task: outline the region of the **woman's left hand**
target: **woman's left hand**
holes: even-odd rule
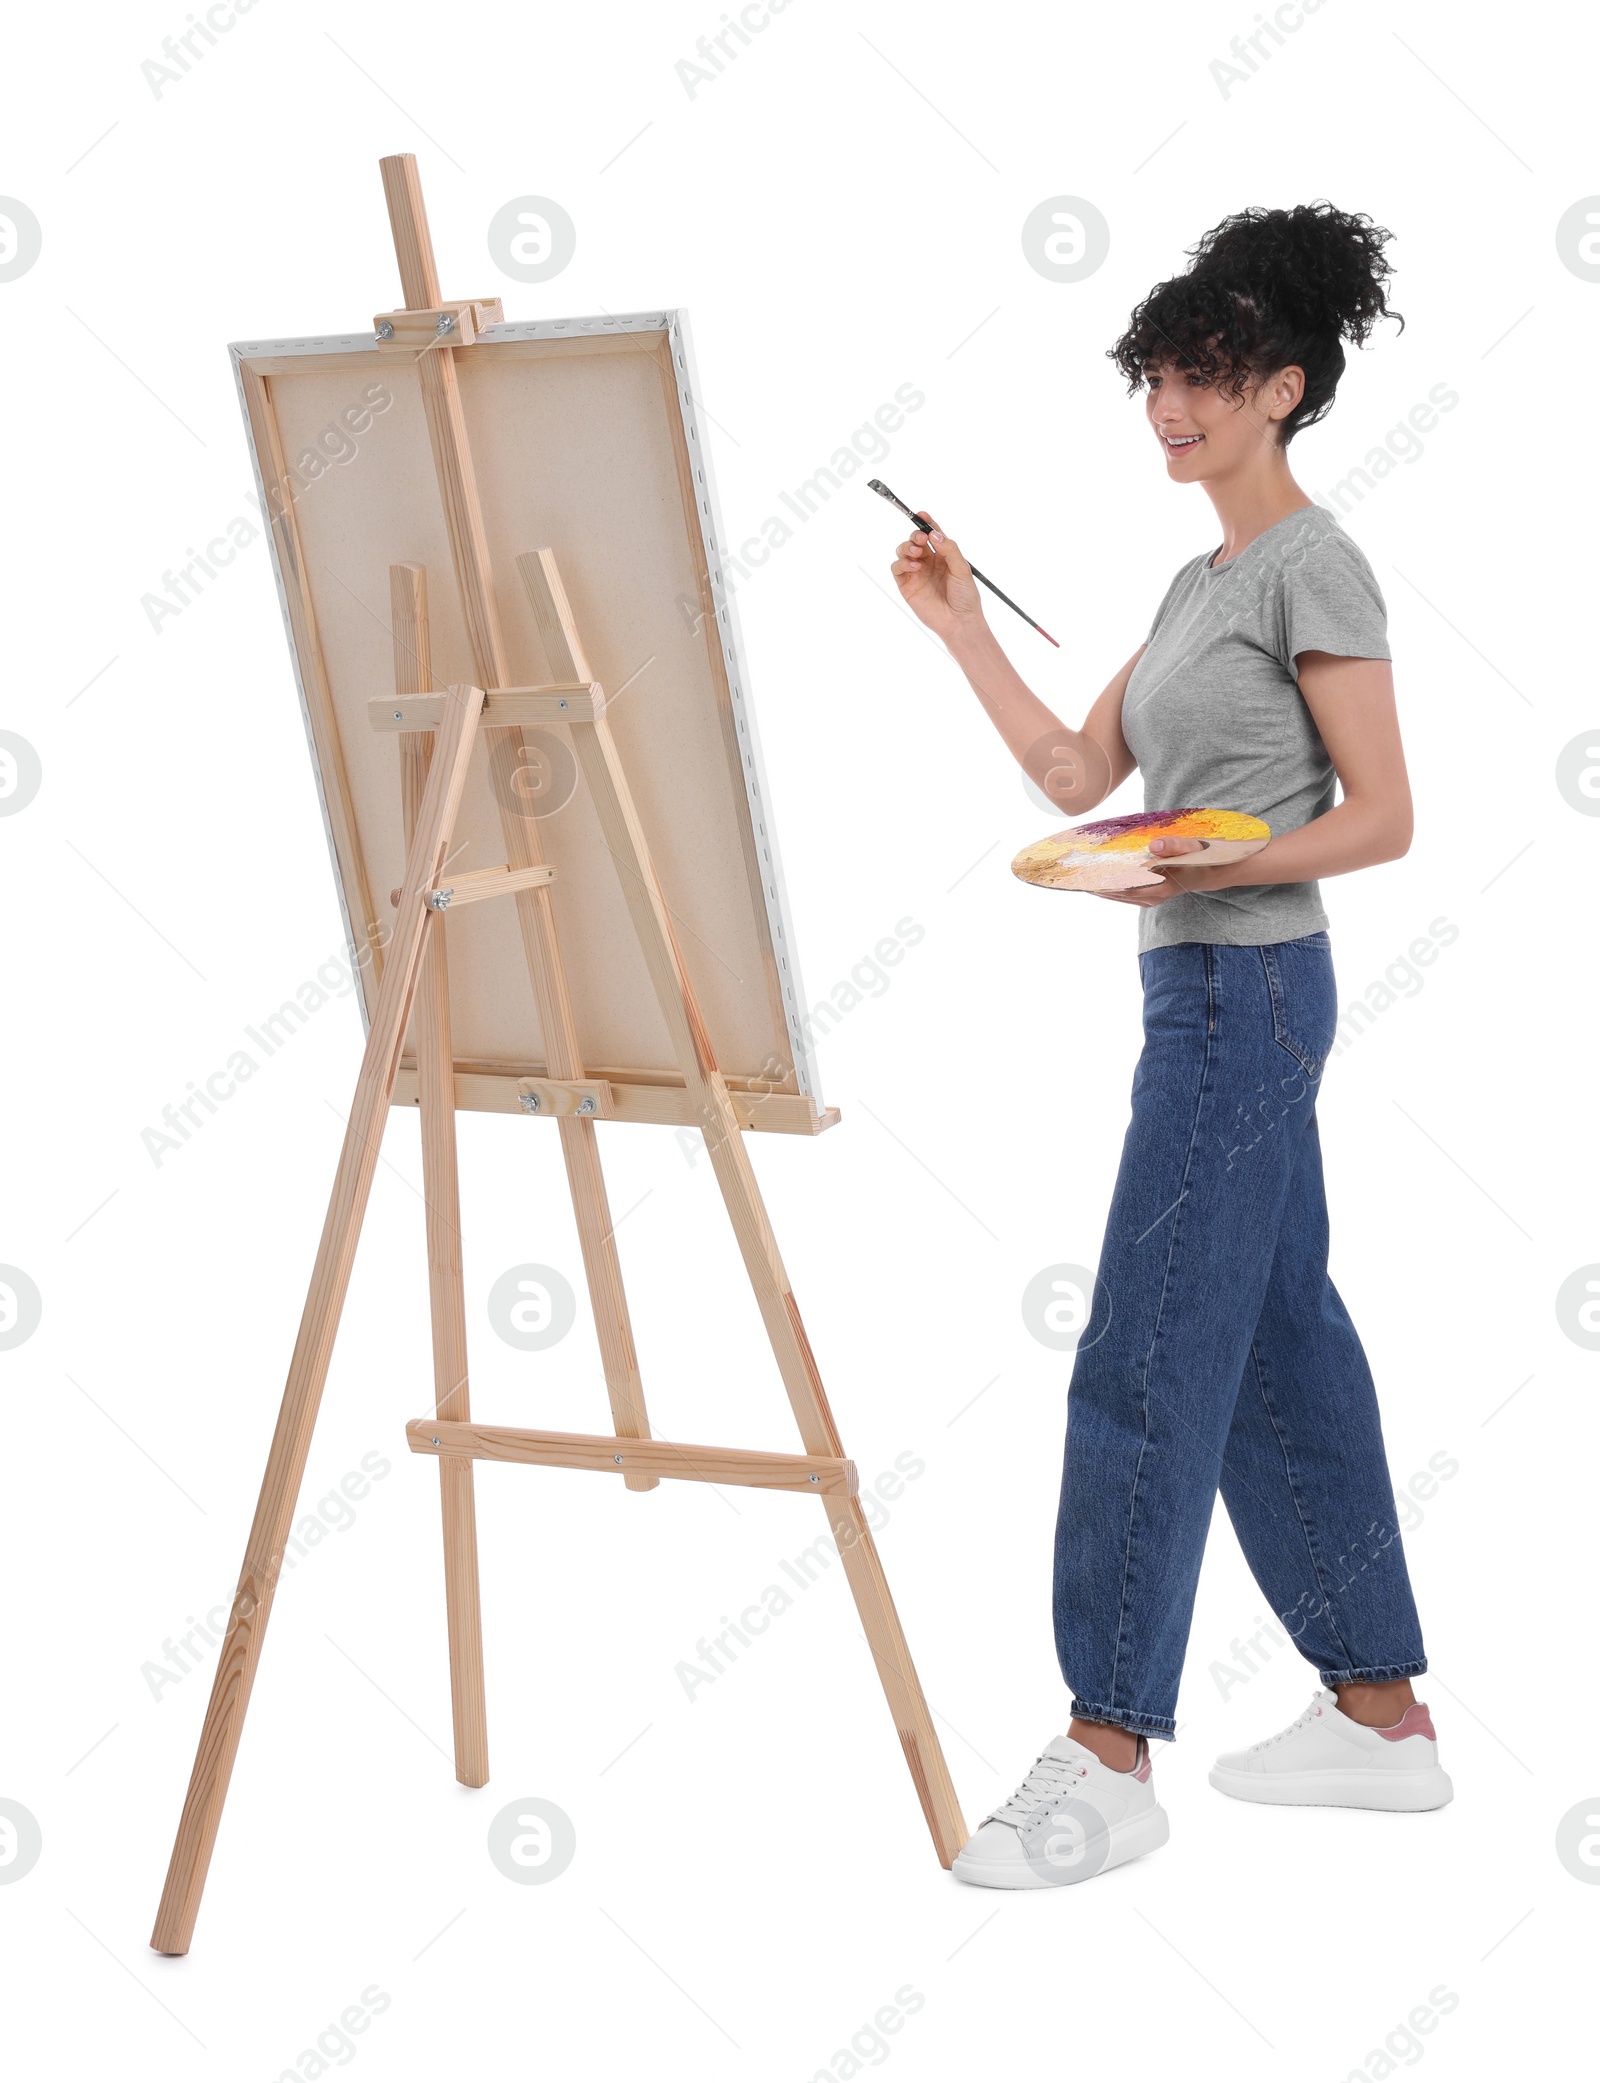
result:
[[[1152,839],[1149,850],[1154,858],[1152,864],[1161,874],[1161,883],[1119,891],[1102,891],[1094,893],[1110,900],[1149,908],[1181,894],[1201,893],[1227,886],[1228,867],[1182,861],[1178,857],[1207,851],[1209,842],[1191,837],[1172,836]]]

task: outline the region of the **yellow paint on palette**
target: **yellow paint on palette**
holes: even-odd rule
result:
[[[1010,864],[1016,877],[1038,887],[1087,891],[1118,890],[1155,885],[1162,879],[1155,868],[1165,858],[1193,866],[1224,865],[1258,852],[1271,838],[1271,828],[1262,820],[1246,813],[1210,808],[1143,811],[1078,825],[1028,846]],[[1204,851],[1172,857],[1152,857],[1149,842],[1159,837],[1185,837],[1204,841]]]

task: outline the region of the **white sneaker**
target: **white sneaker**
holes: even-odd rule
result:
[[[1211,1785],[1236,1798],[1267,1803],[1353,1807],[1400,1811],[1439,1809],[1453,1798],[1452,1782],[1439,1765],[1436,1734],[1426,1705],[1417,1702],[1393,1728],[1370,1729],[1342,1713],[1332,1690],[1317,1691],[1309,1707],[1289,1728],[1247,1750],[1220,1756],[1209,1776]]]
[[[1155,1798],[1148,1745],[1142,1743],[1137,1767],[1125,1773],[1109,1769],[1093,1753],[1062,1735],[1052,1740],[1012,1797],[987,1819],[954,1860],[952,1871],[958,1880],[981,1886],[1016,1889],[1059,1886],[1081,1881],[1164,1845],[1169,1836],[1168,1817]]]

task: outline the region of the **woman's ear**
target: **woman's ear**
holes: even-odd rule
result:
[[[1277,373],[1273,386],[1269,417],[1276,421],[1288,416],[1302,400],[1305,392],[1305,371],[1298,365],[1291,365]]]

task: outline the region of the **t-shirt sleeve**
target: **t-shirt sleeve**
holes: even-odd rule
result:
[[[1278,660],[1292,673],[1297,655],[1314,650],[1344,657],[1390,660],[1385,601],[1368,559],[1354,542],[1342,534],[1321,534],[1306,544],[1302,556],[1286,560],[1275,635]]]

